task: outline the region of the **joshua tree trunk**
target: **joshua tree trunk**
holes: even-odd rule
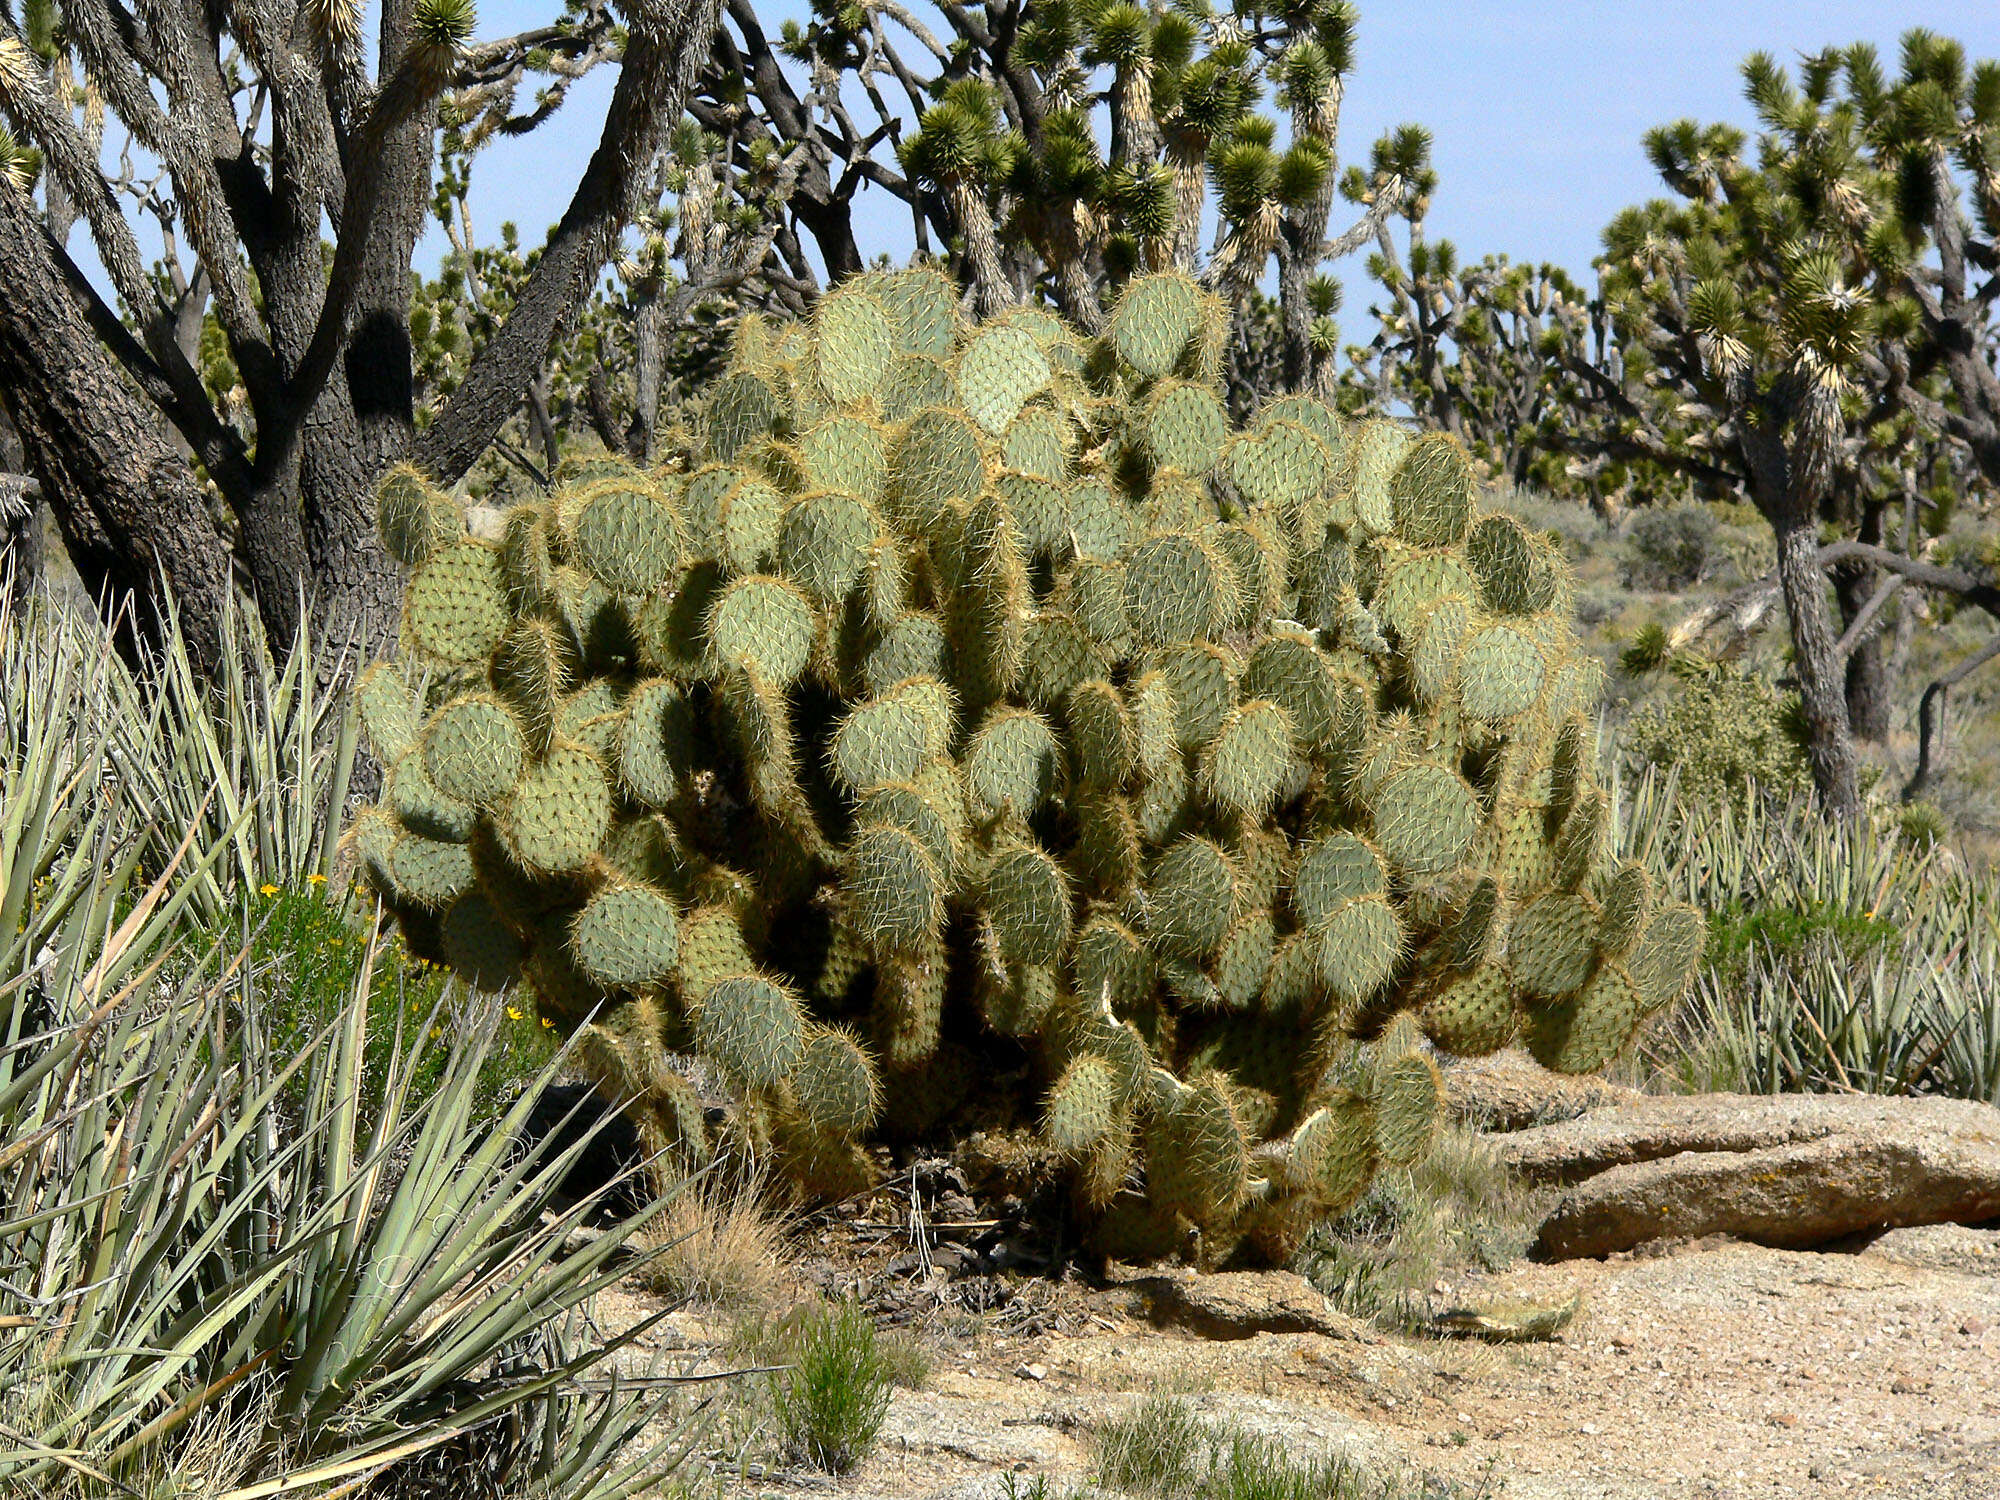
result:
[[[1860,807],[1855,753],[1844,678],[1835,656],[1836,639],[1826,596],[1826,575],[1819,561],[1819,542],[1810,517],[1773,516],[1778,546],[1778,574],[1789,620],[1812,773],[1822,805],[1837,818],[1856,816]]]
[[[163,579],[172,588],[188,650],[196,663],[210,667],[221,661],[223,620],[230,583],[229,548],[185,457],[165,436],[157,418],[100,342],[70,289],[59,279],[32,202],[24,193],[0,187],[0,393],[27,460],[54,509],[68,550],[86,587],[117,609],[121,647],[130,655],[159,642],[166,624],[158,584]]]

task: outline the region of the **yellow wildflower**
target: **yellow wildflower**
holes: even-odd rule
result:
[[[509,1019],[515,1021],[519,1021],[523,1019],[523,1013],[516,1007],[509,1005],[506,1009],[506,1013]]]
[[[327,884],[327,877],[323,874],[315,872],[311,874],[307,877],[308,883],[315,886]]]
[[[260,887],[260,893],[266,897],[272,897],[280,893],[281,888],[274,884],[266,883]]]
[[[545,1016],[540,1019],[540,1025],[545,1029],[554,1029],[553,1023]]]

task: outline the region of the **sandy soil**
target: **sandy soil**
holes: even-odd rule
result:
[[[1156,1392],[1183,1393],[1197,1410],[1282,1439],[1302,1453],[1339,1452],[1382,1472],[1433,1481],[1429,1493],[1539,1500],[1680,1500],[1684,1497],[1866,1496],[1974,1500],[2000,1495],[2000,1230],[1946,1227],[1897,1231],[1840,1252],[1787,1252],[1713,1241],[1598,1262],[1518,1266],[1500,1275],[1435,1288],[1442,1301],[1519,1297],[1544,1302],[1584,1293],[1583,1310],[1554,1342],[1505,1346],[1389,1335],[1331,1311],[1294,1277],[1270,1281],[1274,1298],[1312,1297],[1319,1330],[1219,1338],[1152,1322],[1132,1288],[1027,1280],[983,1312],[967,1308],[967,1284],[918,1265],[865,1277],[859,1288],[924,1333],[936,1353],[926,1388],[897,1393],[879,1450],[858,1472],[838,1482],[806,1473],[752,1471],[728,1483],[732,1494],[985,1500],[1045,1474],[1056,1494],[1091,1477],[1091,1432],[1103,1418]],[[711,1322],[676,1313],[658,1341],[696,1359],[720,1337]]]

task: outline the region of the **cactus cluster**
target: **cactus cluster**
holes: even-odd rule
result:
[[[946,279],[923,270],[856,277],[795,326],[750,323],[674,458],[652,473],[604,459],[575,465],[549,499],[507,511],[503,536],[475,540],[454,503],[405,469],[382,488],[382,534],[409,568],[403,665],[374,668],[356,695],[387,780],[352,835],[369,875],[414,942],[490,990],[518,983],[667,1141],[698,1158],[725,1136],[770,1156],[810,1191],[841,1194],[867,1182],[863,1140],[961,1120],[1016,1134],[1044,1169],[1065,1173],[1107,1251],[1284,1257],[1311,1222],[1357,1198],[1378,1166],[1420,1158],[1441,1116],[1436,1050],[1482,1054],[1519,1039],[1552,1068],[1596,1070],[1687,983],[1702,941],[1698,914],[1658,899],[1643,867],[1605,857],[1608,806],[1590,758],[1594,665],[1573,643],[1562,558],[1508,516],[1477,513],[1473,468],[1456,442],[1288,397],[1231,432],[1217,388],[1225,321],[1218,303],[1178,274],[1135,279],[1095,340],[1035,307],[967,325]],[[726,1110],[697,1094],[687,1058],[728,1081]]]

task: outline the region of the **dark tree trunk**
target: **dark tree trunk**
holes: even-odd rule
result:
[[[1857,740],[1878,744],[1886,742],[1890,731],[1891,691],[1881,629],[1877,628],[1851,650],[1846,663],[1844,688],[1851,728]],[[1843,629],[1851,624],[1876,589],[1880,578],[1875,568],[1864,566],[1835,568],[1833,576]]]
[[[85,584],[119,619],[121,648],[134,657],[163,638],[166,611],[158,587],[162,577],[172,590],[189,655],[200,670],[213,671],[220,666],[231,568],[227,544],[192,470],[93,331],[65,284],[29,197],[0,189],[0,390],[29,466],[53,506],[69,553]]]
[[[1818,559],[1817,526],[1807,517],[1772,515],[1777,537],[1779,578],[1788,614],[1812,772],[1821,803],[1833,815],[1846,819],[1858,814],[1860,806],[1855,752],[1843,676],[1835,660],[1836,639],[1826,598],[1826,577]]]

